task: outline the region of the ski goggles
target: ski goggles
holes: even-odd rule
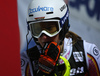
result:
[[[50,37],[52,37],[58,34],[60,31],[61,30],[59,21],[55,20],[57,21],[53,20],[55,21],[49,21],[35,22],[30,22],[29,25],[32,35],[36,38],[39,38],[43,33]]]

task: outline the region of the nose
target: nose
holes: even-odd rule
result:
[[[50,36],[45,35],[47,34],[43,34],[42,33],[41,38],[46,39]]]

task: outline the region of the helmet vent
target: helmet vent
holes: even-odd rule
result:
[[[53,12],[48,12],[45,14],[53,14]]]
[[[34,15],[32,14],[30,15],[28,16],[31,17]]]

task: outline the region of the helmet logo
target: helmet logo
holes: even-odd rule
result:
[[[64,5],[60,8],[61,12],[66,8],[66,5]]]
[[[29,15],[36,12],[43,11],[50,11],[51,12],[55,9],[52,7],[42,7],[38,6],[37,8],[31,8],[33,9],[29,8]]]
[[[67,19],[68,19],[69,15],[68,10],[65,15],[61,18],[60,22],[61,24],[61,28]]]
[[[44,17],[38,17],[34,19],[39,20],[46,18]]]

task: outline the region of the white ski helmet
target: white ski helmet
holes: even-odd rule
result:
[[[52,37],[58,34],[58,33],[60,34],[60,38],[63,39],[65,35],[68,31],[69,27],[69,11],[68,7],[64,1],[62,0],[31,0],[33,1],[29,4],[27,16],[28,29],[31,31],[33,38],[39,38],[41,35],[43,33],[50,37]],[[47,24],[47,26],[44,27],[51,26],[49,25],[48,25],[49,23],[53,23],[51,25],[54,24],[55,26],[56,28],[57,26],[56,33],[54,30],[53,33],[47,31],[42,28],[40,28],[41,23],[46,25],[46,22]]]

